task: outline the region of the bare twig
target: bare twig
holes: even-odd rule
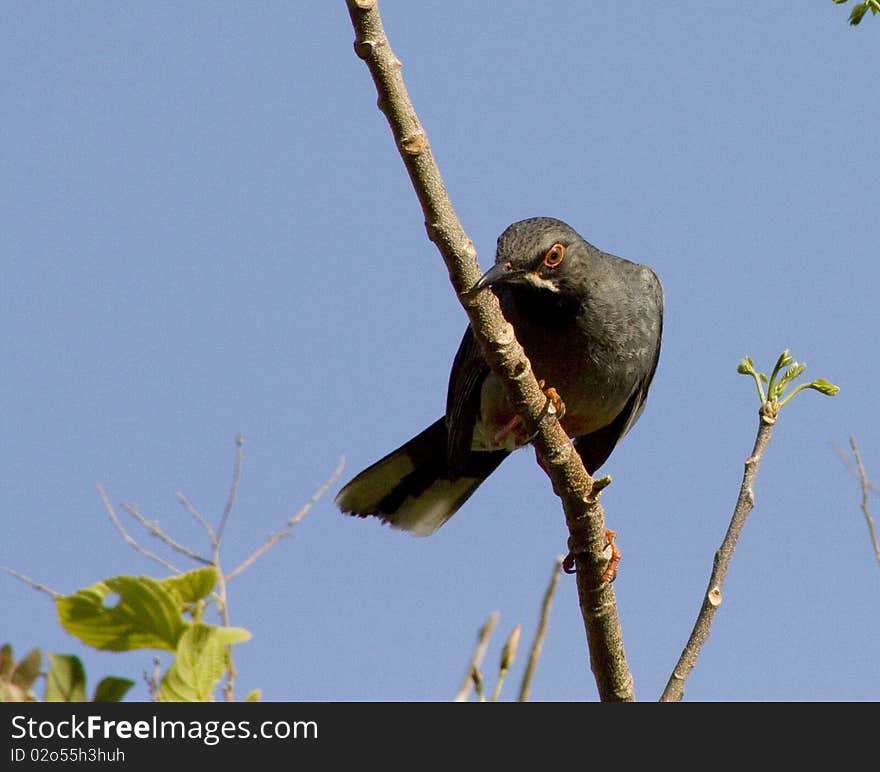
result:
[[[160,681],[161,663],[159,657],[153,656],[153,668],[152,672],[144,671],[143,676],[144,681],[149,691],[151,700],[155,702],[159,701],[160,697]]]
[[[291,529],[304,518],[315,504],[342,473],[345,461],[342,457],[337,467],[331,475],[315,492],[311,498],[294,516],[289,519],[282,530],[272,535],[256,550],[237,567],[224,577],[227,582],[242,572],[279,541],[286,536]]]
[[[686,679],[696,663],[700,651],[708,637],[714,615],[722,601],[722,588],[736,545],[749,513],[754,505],[754,484],[775,423],[778,409],[775,403],[767,401],[763,403],[759,413],[759,427],[751,455],[746,459],[741,487],[732,518],[721,546],[715,553],[712,572],[702,605],[689,639],[672,673],[660,701],[678,701],[683,697]]]
[[[485,360],[502,379],[511,403],[533,440],[542,464],[563,504],[570,535],[568,549],[576,559],[578,593],[589,646],[591,664],[601,700],[634,700],[633,680],[626,661],[613,588],[602,579],[607,562],[604,517],[598,493],[579,456],[557,420],[546,420],[546,401],[511,325],[504,320],[496,297],[492,292],[469,293],[480,277],[475,250],[455,214],[428,142],[427,134],[418,119],[401,74],[401,64],[390,47],[375,0],[346,0],[355,33],[354,50],[369,68],[379,96],[378,105],[384,113],[423,210],[428,236],[437,246],[449,271],[450,279],[466,313]]]
[[[177,574],[183,573],[182,571],[160,556],[146,549],[129,534],[124,527],[118,517],[106,493],[101,485],[97,485],[97,489],[103,501],[106,510],[112,522],[126,543],[146,557],[158,563],[171,572]]]
[[[518,647],[522,628],[521,624],[517,624],[509,636],[503,647],[501,657],[499,669],[499,673],[495,689],[491,698],[491,702],[497,702],[499,699],[504,680],[514,661]]]
[[[862,484],[862,479],[857,465],[846,451],[839,447],[835,442],[831,441],[831,446],[838,457],[850,473]],[[863,481],[867,488],[868,492],[876,495],[880,495],[880,486],[868,480]]]
[[[37,590],[45,593],[54,598],[62,597],[62,594],[52,589],[47,586],[35,581],[11,568],[4,566],[0,566],[1,569],[8,574],[24,582]]]
[[[849,456],[845,451],[832,441],[831,445],[835,452],[851,474],[860,482],[860,485],[864,485],[869,493],[880,496],[880,486],[862,477],[857,464]]]
[[[221,539],[237,495],[238,488],[240,483],[243,457],[243,436],[240,432],[236,438],[236,446],[237,450],[232,483],[229,495],[227,501],[216,535],[213,540],[215,544],[219,544]]]
[[[469,698],[470,690],[474,687],[475,677],[481,681],[479,669],[486,652],[492,634],[499,620],[500,614],[496,611],[491,614],[478,633],[478,642],[462,683],[454,698],[453,702],[465,702]]]
[[[874,521],[868,509],[868,494],[870,486],[864,466],[854,437],[850,437],[850,444],[856,464],[861,485],[862,496],[861,503],[861,508],[867,523],[872,544],[877,560],[880,561],[880,546],[875,528]]]
[[[197,521],[206,531],[212,544],[216,542],[216,535],[212,527],[205,517],[201,514],[195,506],[191,504],[184,494],[178,491],[176,495],[181,504]]]
[[[179,543],[166,533],[157,523],[150,521],[141,514],[135,505],[123,503],[123,508],[135,519],[155,537],[164,543],[173,550],[197,562],[207,565],[212,565],[212,561],[201,556],[183,545]]]
[[[236,455],[230,492],[217,531],[213,533],[208,526],[212,547],[212,564],[216,568],[218,588],[216,592],[220,614],[224,626],[228,626],[230,622],[227,585],[229,579],[223,574],[220,557],[220,547],[224,531],[236,499],[241,477],[241,472],[243,460],[243,436],[240,432],[236,437]],[[234,686],[237,675],[237,669],[234,664],[233,647],[230,643],[226,645],[227,658],[226,680],[223,687],[224,698],[228,702],[234,702]],[[198,512],[193,507],[192,512]]]
[[[543,599],[539,623],[531,649],[527,666],[522,681],[518,700],[525,703],[529,699],[533,677],[542,649],[548,626],[552,600],[560,578],[563,561],[563,557],[557,557],[551,579]]]

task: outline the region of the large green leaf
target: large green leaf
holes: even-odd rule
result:
[[[212,566],[191,570],[184,574],[166,579],[161,582],[162,586],[178,598],[181,604],[195,603],[208,596],[216,584],[217,580],[217,570]]]
[[[71,655],[62,655],[49,653],[50,668],[47,674],[47,680],[45,702],[87,702],[85,691],[86,679],[83,666],[78,657]]]
[[[60,624],[70,633],[86,644],[102,650],[122,651],[143,648],[174,650],[187,625],[181,616],[178,598],[160,582],[148,577],[117,576],[83,589],[73,594],[55,599]],[[112,592],[118,596],[118,602],[109,606],[104,602]]]
[[[213,701],[215,688],[228,667],[228,655],[225,645],[247,640],[251,633],[241,628],[218,627],[199,622],[190,625],[180,640],[175,660],[161,681],[159,697],[161,701],[177,702],[200,701]]]

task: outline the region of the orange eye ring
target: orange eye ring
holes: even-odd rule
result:
[[[545,267],[554,268],[561,264],[565,256],[565,247],[563,244],[556,242],[545,254],[542,262]]]

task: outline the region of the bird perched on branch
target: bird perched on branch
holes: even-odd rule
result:
[[[658,361],[662,333],[663,293],[660,281],[651,268],[599,251],[561,220],[539,217],[512,223],[498,238],[495,262],[472,290],[493,289],[529,360],[536,377],[559,396],[564,407],[560,421],[591,475],[599,468],[641,415]],[[500,380],[484,360],[472,331],[468,326],[452,365],[447,394],[446,415],[353,478],[338,493],[335,504],[345,513],[376,518],[417,535],[430,535],[448,520],[512,451],[528,441]]]

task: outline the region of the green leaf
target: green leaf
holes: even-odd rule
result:
[[[785,349],[780,355],[774,368],[774,373],[776,373],[781,369],[788,366],[793,362],[793,358],[789,349]]]
[[[220,641],[224,646],[244,642],[251,639],[252,635],[247,629],[238,627],[220,627],[212,626],[215,631]]]
[[[790,382],[801,374],[806,368],[806,364],[794,362],[790,368],[781,376],[774,388],[774,392],[769,398],[776,399],[782,395],[785,389]]]
[[[816,390],[828,396],[835,396],[840,391],[839,387],[823,379],[817,379],[806,385],[808,388]]]
[[[103,702],[120,702],[130,688],[134,685],[134,681],[123,678],[110,676],[105,678],[97,685],[94,696],[92,701],[96,703]]]
[[[849,22],[853,26],[857,26],[861,21],[868,8],[867,4],[861,3],[854,6],[851,12]]]
[[[42,662],[42,655],[39,648],[34,648],[16,664],[14,660],[13,650],[11,644],[5,644],[0,650],[0,702],[12,702],[35,701],[36,698],[32,690],[34,684],[41,674]]]
[[[88,645],[101,650],[123,651],[141,648],[154,648],[174,651],[187,626],[180,613],[178,600],[162,583],[148,577],[117,576],[83,589],[73,594],[56,599],[56,607],[60,624],[70,633]],[[110,607],[104,601],[112,592],[118,595],[118,602]]]
[[[211,566],[193,570],[181,575],[162,580],[161,585],[173,595],[179,599],[180,604],[196,603],[209,595],[216,585],[217,579],[217,573],[215,567]]]
[[[203,701],[213,701],[213,694],[218,682],[228,668],[228,655],[220,636],[217,627],[203,623],[193,623],[180,640],[176,656],[161,682],[159,696],[160,701],[180,702]]]
[[[18,662],[12,675],[11,679],[14,684],[24,689],[30,689],[34,684],[41,674],[42,662],[42,655],[39,648],[34,648]]]
[[[62,655],[49,653],[50,668],[47,674],[47,680],[45,702],[86,702],[85,689],[86,682],[85,671],[79,658],[71,655]]]
[[[245,697],[244,702],[257,702],[261,700],[262,694],[261,689],[254,689]]]
[[[751,376],[754,380],[759,396],[761,403],[765,402],[765,395],[761,383],[766,381],[766,377],[763,373],[759,373],[755,370],[752,358],[747,356],[738,364],[737,369],[738,373]]]
[[[15,664],[12,645],[8,643],[0,647],[0,680],[9,680],[15,668]]]

